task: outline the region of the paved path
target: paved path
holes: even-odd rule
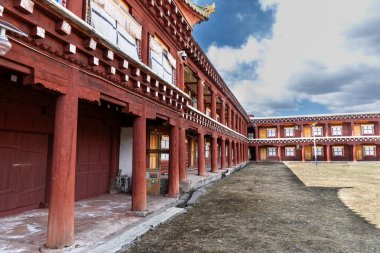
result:
[[[305,187],[284,164],[252,164],[246,169],[211,186],[205,196],[187,213],[174,220],[162,225],[157,229],[150,232],[129,248],[127,252],[376,252],[380,252],[380,230],[369,224],[344,206],[338,198],[336,189]]]

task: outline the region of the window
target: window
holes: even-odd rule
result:
[[[294,135],[294,127],[286,127],[285,130],[285,137],[293,137]]]
[[[314,136],[322,136],[322,130],[323,128],[319,126],[314,127],[313,128],[312,127],[313,131]]]
[[[210,144],[211,146],[210,142],[206,142],[205,145],[205,158],[209,158],[210,156]]]
[[[277,148],[275,147],[269,147],[268,150],[268,156],[277,156]]]
[[[374,125],[372,124],[364,124],[366,125],[361,125],[362,134],[374,134]]]
[[[91,24],[97,32],[101,34],[110,42],[117,46],[121,50],[136,60],[140,60],[138,47],[141,40],[142,32],[142,27],[131,15],[125,6],[117,1],[109,1],[91,0]]]
[[[209,117],[211,117],[211,109],[207,107],[206,108],[206,115]]]
[[[344,154],[344,147],[333,147],[333,155],[336,156],[343,156]]]
[[[176,61],[172,55],[168,51],[167,46],[163,44],[162,40],[154,36],[150,36],[150,64],[153,70],[157,75],[170,84],[174,84],[174,70],[176,67]]]
[[[363,147],[364,153],[364,155],[367,156],[375,156],[376,154],[376,147],[374,146],[365,146]]]
[[[163,135],[161,139],[161,150],[168,150],[169,148],[169,136],[165,135]],[[165,153],[162,153],[161,156],[161,160],[165,160],[165,161],[169,160],[169,154]]]
[[[295,156],[295,148],[293,147],[285,147],[285,156]]]
[[[323,156],[323,147],[316,147],[316,155],[319,156]],[[313,154],[314,156],[314,146],[312,149]]]
[[[276,129],[274,128],[268,128],[267,131],[267,137],[276,137]]]
[[[333,136],[338,136],[342,135],[342,126],[333,126],[331,127],[332,133]]]

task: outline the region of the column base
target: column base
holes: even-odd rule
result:
[[[147,211],[134,211],[128,210],[130,211],[126,211],[125,214],[126,216],[141,217],[145,217],[150,213],[146,210]]]
[[[170,198],[178,198],[182,195],[178,194],[165,194],[165,197]]]
[[[48,248],[46,244],[45,244],[39,248],[39,251],[44,253],[61,252],[62,252],[62,250],[66,251],[67,250],[71,250],[75,249],[77,245],[74,243],[70,246],[65,246],[67,247],[52,249],[54,248]]]

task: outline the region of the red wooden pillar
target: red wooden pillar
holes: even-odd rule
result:
[[[237,165],[239,164],[239,155],[238,144],[236,141],[234,144],[234,164]]]
[[[331,146],[329,143],[326,147],[327,159],[328,162],[332,161],[331,160]]]
[[[201,132],[199,132],[198,139],[198,175],[201,176],[205,176],[206,174],[205,162],[204,147],[204,134]]]
[[[302,161],[305,162],[305,147],[306,146],[302,145],[301,155],[302,157]]]
[[[327,137],[330,136],[329,131],[329,124],[327,123],[324,124],[324,129],[325,131],[324,132],[326,133],[323,135]]]
[[[228,141],[228,167],[231,168],[232,166],[232,142],[230,138]]]
[[[214,173],[218,171],[217,165],[218,157],[218,149],[217,138],[216,136],[212,136],[211,139],[211,172],[215,172]]]
[[[232,114],[231,110],[231,106],[229,104],[227,111],[227,123],[228,127],[232,129],[231,122],[231,112]]]
[[[278,147],[278,156],[280,163],[282,160],[282,148],[280,144]]]
[[[59,96],[57,99],[55,111],[55,121],[54,138],[52,156],[52,166],[50,199],[49,208],[48,223],[47,240],[46,247],[55,249],[60,248],[74,244],[74,211],[75,189],[75,176],[77,132],[78,106],[78,88],[77,84],[78,75],[78,71],[69,71],[69,82],[67,88],[67,94]]]
[[[256,153],[255,151],[255,157],[256,161],[259,161],[260,159],[260,150],[258,145],[256,145],[255,147],[256,151],[255,149]]]
[[[179,131],[179,178],[180,182],[186,181],[187,180],[186,161],[186,129],[183,127],[181,127]]]
[[[204,95],[203,88],[204,90],[203,84],[203,80],[201,79],[198,80],[197,91],[197,106],[199,111],[203,113],[205,113],[204,106]]]
[[[353,161],[356,162],[357,160],[357,155],[356,157],[357,149],[357,145],[355,144],[352,145],[353,149],[352,148],[353,152],[352,150],[353,157]]]
[[[178,61],[177,62],[177,85],[179,89],[183,91],[185,90],[184,79],[184,66],[182,62]]]
[[[221,107],[220,111],[221,110],[220,116],[221,122],[220,120],[221,124],[225,125],[226,120],[225,119],[225,102],[222,98],[221,103]]]
[[[212,119],[216,120],[216,95],[215,91],[211,91],[211,115]]]
[[[277,125],[277,138],[281,138],[281,130],[280,125]]]
[[[222,137],[221,146],[221,168],[223,171],[226,167],[226,141],[224,137]]]
[[[352,122],[350,122],[351,134],[353,136],[355,136],[355,124],[352,120]]]
[[[118,173],[119,163],[119,159],[120,139],[120,128],[118,124],[115,124],[113,127],[111,141],[111,145],[110,166],[110,174],[109,179],[110,181],[109,186],[109,190],[110,192],[115,191],[116,179]]]
[[[132,171],[132,211],[144,211],[147,209],[146,186],[146,117],[144,112],[142,116],[135,118],[133,122],[133,148]]]
[[[178,124],[177,126],[173,126],[170,128],[169,145],[169,165],[168,192],[168,196],[170,196],[175,197],[179,195],[179,129]]]

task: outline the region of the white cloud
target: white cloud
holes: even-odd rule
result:
[[[296,109],[300,101],[306,99],[323,105],[333,112],[360,111],[367,111],[380,110],[380,77],[380,29],[380,1],[372,0],[289,0],[285,1],[275,0],[260,0],[262,10],[275,9],[275,14],[271,37],[264,39],[255,38],[254,35],[249,35],[246,42],[237,48],[229,47],[220,47],[215,44],[211,45],[207,51],[208,56],[225,79],[248,112],[260,115],[276,114],[281,109]],[[247,78],[246,72],[254,74]]]

